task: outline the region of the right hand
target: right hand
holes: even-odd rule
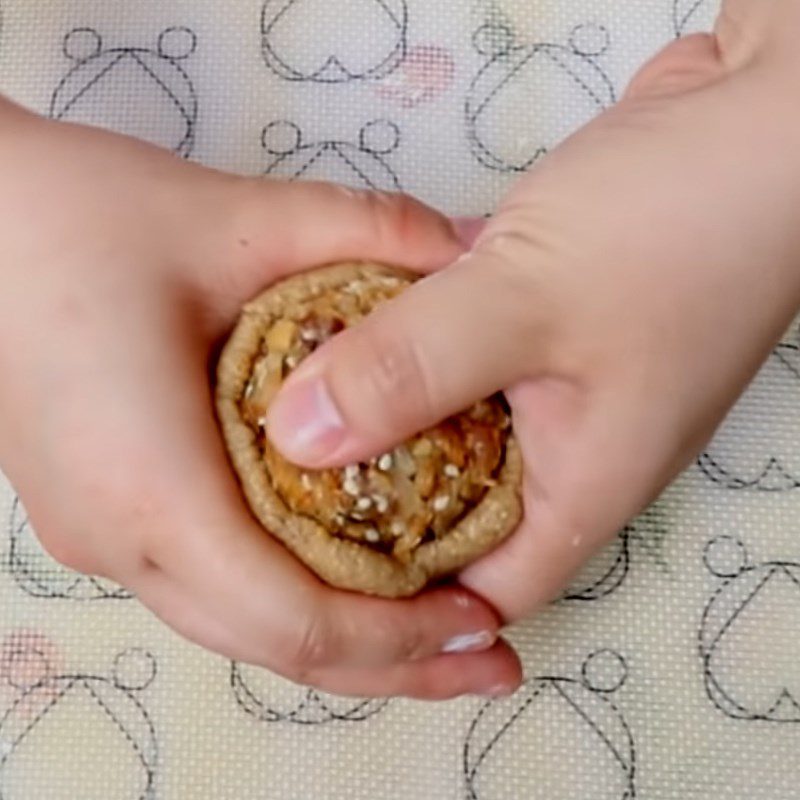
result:
[[[794,0],[728,0],[714,36],[691,36],[672,45],[641,70],[622,102],[573,135],[516,184],[467,257],[415,286],[324,346],[295,371],[270,408],[269,435],[289,458],[313,468],[368,458],[495,391],[506,390],[525,463],[525,520],[514,537],[461,575],[462,583],[490,601],[508,620],[524,617],[560,595],[577,569],[653,499],[699,452],[787,327],[800,304],[800,109],[795,101],[799,69],[800,4]],[[315,417],[316,405],[329,410],[329,431]]]

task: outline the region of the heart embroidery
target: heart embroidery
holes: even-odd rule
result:
[[[465,106],[467,131],[474,156],[489,169],[505,172],[523,172],[573,131],[615,102],[615,89],[597,60],[609,49],[609,35],[604,27],[584,24],[573,31],[568,45],[550,43],[516,44],[514,32],[502,26],[484,26],[475,34],[475,48],[489,58],[472,82]],[[574,97],[569,107],[574,110],[569,120],[564,113],[564,95]]]
[[[154,800],[158,750],[154,726],[138,695],[148,687],[155,677],[156,665],[151,655],[141,650],[130,650],[118,655],[111,678],[87,674],[47,674],[34,684],[23,689],[17,699],[0,719],[0,740],[6,744],[0,753],[0,796],[9,800],[22,796],[13,793],[13,786],[25,786],[28,796],[65,800],[77,797],[100,800],[112,797],[122,800]],[[55,746],[58,741],[59,759],[48,758]],[[19,712],[32,707],[39,709],[35,715]]]
[[[334,722],[362,722],[380,713],[390,702],[384,699],[369,699],[357,700],[330,695],[294,685],[256,668],[232,662],[231,685],[236,702],[243,711],[261,722],[283,722],[304,725],[321,725]]]
[[[581,680],[561,677],[545,676],[530,680],[511,698],[487,702],[481,709],[469,729],[465,745],[463,766],[468,800],[519,800],[519,785],[537,786],[537,796],[582,799],[590,796],[596,800],[633,800],[635,796],[635,747],[631,731],[619,709],[607,696],[622,687],[627,675],[626,663],[617,653],[605,650],[592,654],[584,663]],[[584,769],[575,769],[574,758],[587,762]],[[565,743],[569,746],[570,758],[564,759]],[[510,773],[518,777],[511,783],[506,779]]]
[[[172,150],[180,156],[188,157],[193,150],[198,109],[198,101],[192,81],[179,62],[193,54],[197,44],[195,33],[185,28],[169,28],[162,32],[155,49],[128,47],[104,49],[100,34],[89,28],[78,28],[67,34],[64,44],[64,54],[75,63],[53,92],[49,112],[52,119],[76,121],[103,127],[133,136]]]
[[[328,0],[266,0],[262,13],[261,29],[263,54],[268,67],[284,80],[337,83],[368,79],[377,80],[385,77],[395,70],[405,57],[407,45],[408,12],[406,0],[346,0],[333,4]]]
[[[796,668],[800,658],[800,564],[788,562],[768,562],[755,566],[749,565],[743,544],[732,537],[720,537],[709,543],[706,552],[706,566],[714,575],[726,579],[705,608],[699,633],[699,642],[707,694],[717,708],[732,719],[800,723],[800,677]]]
[[[410,50],[399,69],[375,88],[375,93],[383,99],[395,102],[402,108],[411,109],[434,99],[448,90],[454,81],[456,69],[454,58],[448,50],[433,46],[417,46]]]
[[[764,491],[782,491],[800,488],[800,452],[796,444],[800,441],[800,349],[796,344],[783,343],[775,350],[758,376],[745,393],[717,434],[709,448],[698,460],[699,467],[712,481],[730,489],[752,489]]]

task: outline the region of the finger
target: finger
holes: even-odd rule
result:
[[[377,670],[334,670],[315,676],[314,683],[317,687],[335,694],[359,697],[406,697],[419,700],[440,701],[470,695],[493,697],[509,695],[519,687],[522,679],[522,669],[519,658],[513,649],[504,641],[498,641],[494,647],[486,652],[459,656],[445,655],[410,664],[404,664]]]
[[[304,182],[283,183],[274,181],[249,180],[237,186],[236,212],[226,236],[227,249],[237,255],[226,262],[214,261],[212,268],[212,289],[223,292],[237,309],[267,285],[292,272],[338,261],[369,260],[398,265],[425,272],[441,267],[457,258],[469,243],[470,230],[468,226],[462,236],[462,227],[418,201],[405,195],[353,190],[331,184]]]
[[[322,670],[319,675],[309,674],[306,681],[319,689],[336,694],[357,697],[405,697],[424,700],[445,700],[469,694],[491,697],[510,694],[520,685],[521,667],[517,654],[506,642],[499,641],[485,652],[457,655],[441,655],[413,663],[367,668],[330,668]],[[194,598],[184,592],[165,576],[155,571],[138,587],[137,596],[153,613],[185,639],[233,660],[279,670],[280,666],[267,661],[250,640],[240,640],[225,623],[200,610]],[[296,677],[290,671],[280,673],[290,680]]]
[[[615,396],[584,414],[580,394],[556,385],[540,386],[528,384],[513,389],[511,397],[520,434],[519,441],[527,467],[524,486],[525,518],[519,529],[500,547],[465,570],[459,577],[461,583],[491,602],[507,622],[523,618],[560,597],[576,573],[650,501],[653,487],[662,486],[665,479],[647,465],[659,462],[658,419],[645,426],[626,409],[624,398]],[[662,476],[675,474],[667,468]]]
[[[264,531],[245,519],[229,515],[210,525],[195,520],[185,541],[192,553],[176,560],[177,552],[163,559],[169,573],[200,606],[221,620],[236,637],[242,648],[249,648],[248,661],[264,665],[301,682],[310,672],[334,666],[375,667],[419,660],[446,651],[460,652],[488,649],[495,642],[500,624],[493,611],[484,603],[461,590],[443,589],[405,601],[389,601],[336,591],[322,585]]]
[[[243,642],[251,642],[259,661],[287,674],[301,675],[313,668],[332,665],[373,666],[423,658],[450,648],[490,648],[496,637],[500,621],[487,605],[460,589],[444,588],[404,601],[391,601],[335,591],[323,585],[246,512],[215,428],[188,397],[192,392],[173,393],[161,404],[174,422],[169,450],[174,468],[183,478],[169,489],[170,522],[148,535],[147,556],[182,587],[204,610],[222,621]]]
[[[315,353],[291,376],[271,407],[267,422],[269,437],[289,460],[314,468],[354,462],[380,453],[411,435],[516,382],[535,366],[531,343],[541,343],[547,335],[530,300],[535,288],[525,267],[480,249],[451,267],[416,284],[393,301],[379,308],[359,325],[340,334]]]

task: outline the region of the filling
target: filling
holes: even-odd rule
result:
[[[405,562],[422,543],[445,536],[454,525],[481,501],[502,468],[511,422],[503,397],[487,399],[368,462],[349,465],[343,469],[316,471],[303,469],[286,461],[268,440],[263,429],[269,405],[288,376],[314,350],[341,330],[357,323],[381,303],[391,299],[410,285],[410,280],[390,275],[378,275],[357,279],[337,289],[330,289],[295,304],[266,331],[241,402],[242,417],[253,428],[273,489],[292,512],[316,519],[331,535],[360,543]]]

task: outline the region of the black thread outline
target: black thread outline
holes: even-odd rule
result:
[[[499,93],[536,57],[543,54],[557,67],[568,75],[575,83],[595,104],[600,112],[616,103],[616,90],[610,78],[596,60],[610,47],[610,35],[608,29],[603,25],[596,26],[609,37],[609,42],[599,55],[588,55],[576,47],[572,42],[575,32],[584,26],[573,28],[569,46],[550,42],[541,42],[517,45],[513,43],[513,31],[509,31],[509,37],[507,46],[490,56],[471,82],[464,105],[465,120],[468,140],[474,157],[487,168],[504,173],[524,173],[548,152],[547,147],[538,147],[532,156],[520,165],[511,163],[497,155],[482,141],[478,128],[478,121]],[[519,53],[525,53],[524,57],[515,64],[485,98],[478,104],[474,104],[474,95],[481,81],[496,65],[505,61],[513,63]],[[577,58],[593,69],[610,94],[607,101],[600,97],[567,62],[562,60],[565,54],[571,59]],[[483,26],[475,33],[475,38],[488,27],[500,28],[506,26]]]
[[[470,753],[470,743],[481,720],[491,708],[501,701],[489,700],[483,704],[468,729],[462,752],[462,768],[468,800],[491,800],[479,797],[474,781],[481,767],[498,743],[546,689],[552,687],[573,709],[610,751],[626,776],[628,788],[619,800],[636,800],[636,747],[632,731],[619,707],[606,696],[620,689],[627,677],[627,662],[620,654],[605,647],[595,651],[588,656],[582,667],[582,680],[549,675],[528,679],[519,691],[532,688],[532,694],[528,696],[483,748],[473,764]],[[626,735],[630,754],[630,766],[603,731],[569,695],[564,689],[568,686],[578,686],[591,693],[612,711]],[[613,690],[594,689],[586,679],[587,666],[593,658],[602,653],[609,653],[619,659],[624,671],[619,685]]]
[[[800,570],[800,564],[786,561],[775,561],[754,565],[748,563],[746,547],[740,539],[730,535],[717,537],[709,541],[704,549],[704,560],[707,568],[716,578],[721,575],[708,560],[710,551],[714,544],[723,540],[732,541],[740,547],[744,555],[743,564],[736,574],[725,577],[704,608],[698,632],[698,649],[702,664],[705,690],[708,698],[715,707],[729,718],[739,721],[796,724],[800,723],[800,704],[784,686],[778,698],[766,712],[754,712],[735,700],[715,676],[711,664],[720,641],[735,623],[746,609],[775,575],[783,572],[800,591],[800,580],[792,572]],[[704,643],[710,615],[720,597],[734,584],[747,576],[763,571],[764,575],[736,607],[734,611],[710,643]],[[771,716],[781,704],[785,696],[798,711],[797,719],[776,719]],[[729,707],[724,708],[722,701]]]
[[[251,689],[241,672],[240,665],[236,662],[231,662],[229,681],[230,687],[237,705],[247,714],[260,722],[273,723],[289,723],[311,727],[337,722],[364,722],[384,711],[391,701],[387,699],[368,699],[358,700],[354,706],[345,712],[338,712],[329,705],[321,694],[314,689],[306,688],[302,699],[291,712],[280,712],[270,706],[256,695],[255,691]],[[319,714],[317,719],[302,718],[305,713],[313,713],[314,709]]]
[[[30,596],[38,599],[59,600],[67,600],[77,602],[92,602],[108,600],[130,600],[135,596],[122,586],[112,590],[105,586],[94,576],[82,575],[56,562],[42,549],[42,558],[50,559],[57,568],[65,574],[65,579],[74,574],[74,581],[61,590],[57,590],[47,585],[47,580],[39,578],[20,549],[20,540],[22,536],[34,537],[27,514],[25,513],[19,496],[14,497],[8,521],[8,529],[9,543],[5,566],[20,589]],[[94,587],[92,593],[86,596],[75,595],[75,591],[84,586]]]
[[[77,59],[75,64],[59,82],[52,94],[48,114],[50,118],[59,121],[63,120],[84,95],[100,82],[118,65],[129,58],[139,65],[164,93],[180,115],[185,126],[185,132],[179,144],[170,148],[177,155],[188,160],[194,150],[199,109],[199,103],[195,86],[188,73],[178,62],[183,59],[170,57],[161,51],[160,47],[153,49],[138,47],[122,47],[103,49],[101,43],[99,52],[82,59]],[[75,75],[94,59],[113,56],[112,60],[65,104],[58,112],[59,96]],[[167,84],[146,62],[154,58],[167,63],[177,72],[184,83],[189,95],[189,109]],[[159,45],[165,34],[180,31],[188,32],[193,38],[194,45],[186,58],[193,54],[197,45],[197,36],[190,28],[174,26],[163,30],[159,37]],[[63,47],[66,55],[67,39],[77,32],[92,33],[102,42],[99,32],[89,27],[73,28],[65,35]]]
[[[387,187],[373,181],[356,163],[351,154],[357,153],[370,159],[379,165],[391,183],[392,190],[402,192],[402,186],[397,174],[384,157],[386,155],[397,150],[401,143],[402,135],[400,128],[395,122],[387,119],[372,119],[361,128],[358,144],[341,140],[325,140],[305,144],[301,128],[289,120],[281,119],[272,122],[262,130],[262,146],[275,158],[264,171],[264,175],[272,175],[288,160],[301,155],[312,154],[299,170],[295,170],[289,180],[299,180],[327,153],[334,153],[356,176],[360,183],[375,191],[384,191]],[[389,125],[395,133],[396,142],[389,150],[382,152],[370,148],[364,144],[364,133],[378,123]],[[266,143],[268,131],[279,125],[288,125],[296,130],[298,138],[297,144],[291,148],[280,152],[269,149]]]
[[[130,649],[117,655],[115,665],[127,653],[142,652],[149,658],[153,666],[153,676],[142,689],[128,689],[113,678],[81,673],[70,673],[46,677],[21,692],[17,698],[0,718],[0,735],[5,726],[13,720],[14,711],[34,693],[47,689],[58,688],[57,692],[42,710],[9,743],[9,747],[0,752],[0,780],[10,758],[32,730],[44,720],[60,702],[66,696],[77,686],[82,687],[111,720],[134,751],[146,777],[145,787],[137,800],[155,800],[155,786],[159,765],[159,752],[158,737],[151,715],[136,695],[150,686],[157,676],[157,660],[146,650]],[[131,706],[135,708],[146,727],[149,738],[146,746],[136,740],[126,725],[95,690],[100,687],[123,694]],[[147,745],[153,758],[148,758]]]
[[[704,451],[697,459],[697,466],[708,479],[726,489],[735,491],[752,490],[768,493],[777,493],[791,491],[800,488],[800,479],[783,466],[779,457],[770,456],[761,471],[755,478],[747,479],[737,476],[734,471],[725,467],[712,455],[713,449]],[[775,358],[800,382],[800,371],[784,353],[791,352],[800,357],[800,346],[785,342],[778,345],[770,355],[770,359]],[[777,476],[783,481],[783,485],[764,485],[764,481],[771,476]]]
[[[361,72],[354,72],[348,69],[336,55],[330,55],[318,69],[311,73],[305,73],[291,66],[275,49],[269,41],[275,27],[280,21],[300,0],[283,0],[284,5],[267,25],[267,15],[269,7],[280,0],[266,0],[262,8],[261,17],[261,44],[262,56],[268,68],[278,77],[288,81],[320,83],[331,85],[366,80],[381,80],[392,74],[405,60],[408,50],[408,33],[409,17],[407,0],[394,0],[401,6],[400,19],[384,0],[372,0],[387,16],[397,29],[398,39],[391,52],[375,66]],[[338,78],[326,78],[325,73],[334,65],[344,77]]]
[[[571,590],[563,597],[563,601],[578,602],[594,602],[610,596],[620,589],[629,576],[631,568],[631,539],[633,532],[632,527],[626,527],[618,537],[619,551],[615,560],[606,572],[592,583],[580,590]]]

